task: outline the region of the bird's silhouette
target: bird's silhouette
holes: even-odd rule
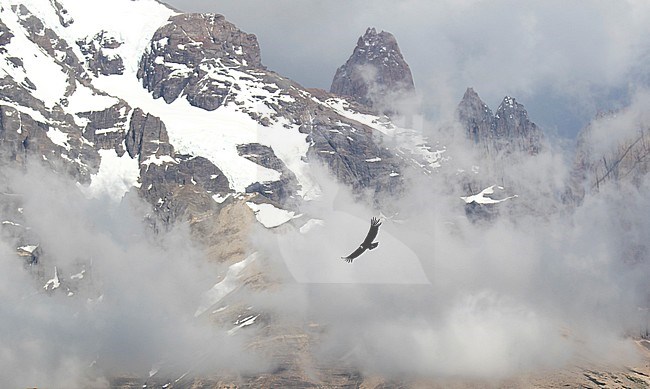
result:
[[[379,242],[372,242],[378,234],[379,226],[381,225],[381,221],[378,219],[373,217],[371,220],[371,225],[368,233],[366,237],[359,247],[356,250],[346,257],[342,257],[346,262],[350,263],[356,258],[361,255],[364,251],[368,250],[372,250],[378,246]]]

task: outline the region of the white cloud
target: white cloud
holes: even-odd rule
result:
[[[12,249],[8,237],[0,241],[0,317],[0,366],[0,384],[10,387],[108,387],[107,379],[128,373],[144,378],[153,365],[162,365],[161,371],[178,376],[188,371],[213,371],[224,367],[254,369],[258,363],[248,357],[240,343],[241,339],[228,336],[225,330],[193,316],[201,301],[201,295],[212,286],[218,277],[218,269],[207,261],[202,250],[193,243],[186,226],[154,234],[144,216],[151,210],[132,194],[119,204],[107,198],[87,199],[70,179],[55,176],[48,170],[31,166],[27,171],[19,173],[2,168],[3,183],[12,183],[10,191],[23,199],[25,225],[42,250],[37,269],[30,271]],[[44,289],[43,284],[56,273],[57,288]],[[38,271],[45,274],[38,280]]]

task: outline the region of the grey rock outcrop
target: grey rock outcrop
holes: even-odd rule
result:
[[[73,177],[81,183],[89,182],[89,175],[95,172],[99,165],[99,156],[96,150],[83,141],[80,135],[80,131],[74,132],[77,128],[69,123],[61,122],[58,128],[53,128],[48,124],[36,120],[29,115],[0,102],[0,159],[11,166],[16,167],[24,167],[30,159],[34,161],[42,161],[54,171],[67,174]],[[65,143],[54,143],[48,134],[50,130],[67,137]]]
[[[528,114],[523,105],[519,103],[512,97],[506,96],[498,108],[495,114],[495,122],[496,138],[500,140],[497,144],[497,152],[504,151],[508,152],[521,151],[533,155],[538,154],[542,148],[542,133],[535,123],[529,120]]]
[[[627,136],[623,136],[618,139],[603,136],[602,132],[607,130],[614,131],[621,127],[629,127],[624,118],[621,123],[617,119],[617,112],[600,113],[595,119],[579,132],[576,141],[575,154],[565,200],[577,204],[581,203],[586,194],[597,192],[607,185],[614,183],[640,186],[650,170],[650,129],[640,125],[635,130],[627,131]],[[594,134],[597,130],[601,135]]]
[[[136,108],[131,115],[129,129],[124,138],[126,150],[131,158],[137,158],[140,166],[140,195],[152,205],[159,218],[169,226],[177,220],[187,220],[195,215],[212,210],[216,205],[211,196],[215,195],[224,196],[230,192],[229,183],[223,172],[205,157],[177,154],[171,144],[164,124],[159,118]]]
[[[29,155],[41,155],[47,152],[48,149],[53,149],[55,146],[46,135],[46,128],[35,121],[29,116],[20,112],[14,108],[4,105],[0,105],[0,140],[7,158],[20,164],[24,164]]]
[[[332,122],[339,119],[336,117],[318,116],[310,124],[301,126],[301,131],[309,133],[308,139],[313,144],[309,149],[307,155],[308,160],[320,160],[334,172],[340,181],[357,190],[373,188],[377,194],[381,192],[394,194],[400,191],[403,183],[400,175],[395,173],[402,170],[402,161],[393,153],[375,141],[373,132],[369,128],[342,125],[336,126]]]
[[[101,111],[92,111],[80,113],[78,115],[88,120],[84,128],[83,133],[84,138],[93,143],[97,149],[114,149],[120,157],[125,151],[123,144],[127,130],[127,124],[132,108],[122,100],[116,104]]]
[[[140,108],[136,108],[133,112],[130,122],[129,129],[126,135],[125,142],[126,148],[132,159],[138,156],[141,165],[148,157],[173,156],[173,147],[169,144],[169,140],[164,123],[157,117],[150,114],[145,114]]]
[[[281,173],[280,180],[272,182],[255,182],[245,189],[249,193],[257,193],[269,199],[280,203],[284,203],[295,195],[300,186],[294,173],[289,170],[285,163],[276,156],[272,148],[258,143],[249,143],[251,144],[238,145],[237,148],[239,155],[263,167],[277,171]]]
[[[394,106],[393,100],[415,92],[414,83],[410,69],[403,57],[395,38],[391,33],[383,31],[379,33],[373,28],[368,28],[363,36],[359,38],[353,53],[346,63],[337,69],[329,92],[339,95],[349,97],[362,104],[383,111],[391,111]]]
[[[155,162],[148,162],[140,165],[141,173],[141,185],[139,190],[140,196],[147,200],[153,207],[157,217],[164,223],[164,227],[168,227],[179,221],[187,221],[207,213],[214,212],[218,204],[210,197],[214,195],[224,196],[230,192],[228,180],[224,175],[215,165],[205,158],[177,154],[172,158]]]
[[[7,50],[3,47],[6,45],[10,42],[14,35],[13,34],[7,26],[0,19],[0,54],[5,53],[6,53]]]
[[[60,23],[63,27],[67,27],[74,23],[74,19],[70,15],[66,8],[57,0],[51,0],[50,2],[52,6],[55,10]]]
[[[222,15],[210,14],[183,14],[171,17],[168,24],[157,30],[147,51],[141,59],[138,77],[155,98],[161,97],[169,104],[181,95],[185,96],[192,105],[212,111],[222,105],[230,92],[231,82],[219,80],[226,71],[223,67],[239,67],[262,68],[258,42],[255,35],[244,33],[229,22]]]
[[[87,67],[95,76],[102,75],[122,74],[124,70],[123,60],[119,55],[111,52],[123,44],[120,41],[106,31],[102,30],[94,36],[76,42],[85,58]]]
[[[495,115],[472,88],[468,88],[457,108],[456,116],[466,132],[467,137],[484,150],[486,154],[494,156],[521,152],[532,155],[538,154],[543,146],[543,135],[541,129],[529,119],[528,114],[523,105],[517,102],[514,98],[506,96],[498,108]]]
[[[248,115],[259,124],[259,132],[270,126],[285,128],[289,131],[299,131],[308,135],[309,148],[306,159],[315,162],[323,162],[341,182],[352,185],[356,190],[371,189],[378,191],[388,188],[395,190],[400,182],[401,160],[377,145],[378,138],[376,131],[363,124],[339,114],[326,101],[334,96],[323,91],[313,94],[294,82],[266,69],[261,62],[259,47],[254,35],[243,33],[219,15],[188,14],[172,17],[168,23],[157,31],[141,61],[138,76],[155,98],[161,97],[169,103],[182,95],[193,105],[209,110],[225,106]],[[297,181],[288,168],[264,166],[281,160],[272,156],[273,150],[263,150],[258,146],[240,145],[242,155],[251,154],[245,151],[246,147],[254,147],[261,153],[259,158],[248,159],[263,166],[280,171],[281,179],[276,182],[258,182],[248,187],[247,192],[255,192],[280,203],[292,197],[299,188]],[[384,39],[386,33],[376,34]],[[376,162],[366,162],[367,158]]]
[[[467,138],[477,144],[493,137],[495,133],[495,125],[493,112],[480,98],[473,88],[468,88],[457,108],[457,116],[460,122],[465,126]]]

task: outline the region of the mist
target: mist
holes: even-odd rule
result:
[[[598,192],[590,192],[577,208],[560,203],[571,168],[571,157],[551,139],[541,154],[500,161],[487,160],[468,143],[457,124],[418,120],[421,131],[446,150],[442,166],[429,176],[415,168],[404,170],[405,186],[401,195],[381,197],[356,193],[337,182],[323,166],[310,170],[322,196],[299,206],[303,217],[272,231],[257,225],[251,238],[251,251],[258,251],[265,271],[279,277],[280,283],[270,290],[239,289],[237,299],[246,301],[279,325],[315,325],[320,335],[310,346],[317,367],[340,366],[390,378],[462,377],[490,380],[565,366],[585,360],[617,366],[635,362],[636,355],[630,338],[647,331],[650,263],[647,259],[650,224],[647,176],[637,185],[621,183],[602,186]],[[23,206],[21,225],[29,226],[43,253],[36,269],[15,257],[15,247],[37,242],[1,240],[0,294],[2,298],[0,330],[0,381],[10,386],[106,387],[111,376],[145,377],[163,370],[172,379],[188,374],[198,377],[228,371],[246,375],[270,370],[277,362],[273,358],[252,354],[247,346],[258,334],[255,325],[233,336],[205,316],[194,317],[204,295],[226,271],[219,258],[209,260],[191,238],[189,226],[181,223],[168,231],[153,233],[151,209],[132,191],[120,201],[101,193],[89,199],[74,182],[31,163],[25,171],[3,170],[6,193],[20,198]],[[473,221],[467,217],[462,196],[468,195],[468,181],[474,193],[497,183],[513,198],[499,205],[496,218]],[[382,216],[378,247],[348,264],[341,260],[363,241],[371,216]],[[606,126],[609,119],[594,122],[599,147],[616,146],[635,131]],[[620,116],[621,123],[644,125],[643,95]],[[62,284],[54,291],[43,286],[56,271]],[[79,283],[71,280],[83,274]]]
[[[650,200],[644,195],[650,188],[647,177],[639,185],[607,185],[587,196],[578,208],[568,208],[559,202],[572,166],[564,148],[547,147],[542,153],[499,165],[482,158],[453,127],[422,121],[423,130],[446,148],[444,164],[430,176],[417,169],[405,170],[405,190],[397,197],[375,198],[354,193],[333,179],[324,167],[311,169],[322,196],[299,206],[303,217],[274,231],[258,226],[251,238],[251,251],[258,251],[268,274],[281,275],[282,282],[271,290],[244,290],[238,296],[281,324],[303,325],[314,322],[319,330],[318,341],[310,345],[317,366],[338,366],[393,378],[453,377],[495,379],[562,366],[581,360],[617,365],[631,363],[637,358],[629,338],[647,332],[650,264],[647,260]],[[114,376],[146,377],[160,370],[174,378],[228,371],[246,375],[269,370],[278,361],[251,353],[246,345],[256,336],[255,326],[234,336],[204,316],[193,316],[203,297],[226,269],[207,258],[191,238],[188,225],[180,224],[168,231],[152,232],[150,209],[133,191],[117,202],[106,194],[88,199],[73,181],[30,163],[26,171],[3,170],[7,192],[22,199],[22,223],[38,241],[43,252],[37,269],[15,257],[15,247],[33,242],[1,241],[0,295],[5,303],[1,306],[0,381],[10,386],[105,387]],[[467,195],[468,180],[478,189],[497,183],[516,196],[499,207],[498,217],[474,222],[467,217],[461,196]],[[370,216],[382,216],[378,248],[347,264],[341,258],[354,250],[365,236]],[[45,289],[42,281],[54,276],[55,268],[62,285],[55,290]],[[623,117],[635,117],[636,104]]]
[[[166,232],[152,233],[150,209],[135,193],[128,193],[121,202],[105,195],[87,199],[72,180],[58,175],[35,164],[30,164],[26,171],[3,169],[6,187],[3,191],[21,199],[22,225],[30,228],[28,236],[35,237],[29,242],[13,242],[6,235],[0,245],[0,296],[3,302],[0,306],[0,382],[7,387],[108,387],[110,377],[148,377],[160,372],[172,380],[188,373],[200,375],[220,369],[243,371],[265,369],[265,363],[244,351],[243,342],[247,336],[229,337],[225,331],[206,320],[195,319],[194,314],[202,294],[216,282],[223,269],[206,259],[201,247],[193,243],[187,225],[179,225]],[[15,247],[36,242],[42,251],[38,265],[28,265],[15,254]],[[56,270],[60,284],[58,288],[45,287],[45,280],[55,277]]]
[[[444,165],[428,177],[416,169],[404,172],[407,185],[402,196],[371,200],[351,193],[325,173],[316,175],[323,192],[319,200],[302,206],[304,229],[278,233],[260,230],[256,240],[262,251],[290,273],[285,300],[268,302],[267,309],[293,316],[298,314],[322,325],[324,332],[316,353],[322,362],[356,367],[365,373],[394,377],[456,377],[494,379],[565,366],[584,360],[616,366],[632,363],[638,357],[629,336],[639,336],[649,327],[647,311],[650,293],[646,238],[650,232],[648,191],[650,182],[647,178],[638,186],[621,182],[589,194],[577,209],[563,204],[562,199],[572,167],[572,157],[557,139],[548,139],[544,151],[535,156],[521,155],[494,161],[481,156],[461,135],[465,133],[454,124],[424,123],[423,131],[446,148]],[[466,216],[462,196],[467,195],[467,182],[473,182],[475,193],[493,184],[503,185],[506,193],[517,196],[499,205],[497,218],[473,221]],[[366,234],[370,216],[383,216],[378,248],[365,253],[350,265],[339,259],[355,249]],[[608,135],[623,142],[628,132],[617,132],[614,126]]]
[[[548,369],[559,369],[583,361],[619,366],[633,363],[638,357],[630,339],[648,331],[649,324],[650,178],[646,175],[633,184],[622,181],[588,191],[578,206],[562,202],[571,175],[573,156],[562,137],[578,129],[561,127],[564,119],[547,113],[568,113],[574,126],[600,109],[628,103],[619,113],[591,121],[590,147],[597,158],[616,149],[650,125],[647,109],[650,93],[631,83],[646,78],[642,65],[647,48],[640,37],[647,36],[646,5],[634,2],[615,6],[596,1],[584,8],[553,1],[529,10],[514,2],[444,2],[433,4],[417,1],[360,14],[361,2],[351,2],[343,16],[325,5],[291,3],[299,15],[284,13],[276,3],[250,12],[253,1],[217,9],[246,31],[258,33],[267,65],[307,85],[327,88],[336,67],[345,62],[357,37],[370,25],[394,33],[414,73],[418,96],[390,95],[378,101],[379,108],[392,108],[406,116],[392,118],[426,136],[433,147],[444,151],[440,168],[427,175],[415,167],[403,169],[404,191],[397,196],[353,193],[314,162],[310,172],[320,188],[320,198],[300,203],[295,212],[304,215],[277,229],[254,228],[249,251],[257,251],[263,271],[281,280],[270,289],[237,289],[235,299],[246,302],[282,328],[317,328],[309,346],[315,367],[343,367],[348,371],[399,379],[455,377],[492,380]],[[21,199],[21,221],[34,241],[0,240],[0,367],[0,382],[7,386],[106,387],[114,376],[151,377],[163,372],[173,380],[185,375],[200,377],[230,372],[236,376],[271,371],[277,364],[272,352],[254,355],[249,346],[265,323],[232,334],[211,320],[215,312],[204,304],[206,294],[227,270],[224,258],[208,258],[192,238],[189,225],[181,223],[168,230],[154,229],[155,217],[134,189],[119,201],[102,192],[89,199],[76,183],[32,163],[23,171],[2,168],[5,192]],[[493,109],[504,95],[514,95],[526,103],[533,121],[551,123],[544,150],[536,155],[489,159],[476,150],[452,116],[466,86],[474,86]],[[491,185],[500,185],[509,200],[497,206],[496,217],[469,219],[462,196],[472,195]],[[360,245],[372,216],[382,218],[377,247],[348,264],[341,259]],[[35,267],[15,256],[18,246],[37,243],[43,254]],[[283,37],[287,46],[278,48],[259,30]],[[393,149],[403,140],[385,137],[383,143]],[[337,21],[336,25],[315,23],[321,16]],[[44,282],[53,277],[61,284],[53,290]],[[277,25],[290,26],[295,33],[289,36]],[[304,39],[316,29],[320,39]],[[565,107],[551,106],[558,97]],[[254,19],[237,19],[245,13]]]

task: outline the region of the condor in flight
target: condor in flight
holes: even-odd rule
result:
[[[368,250],[372,250],[378,246],[379,242],[372,242],[376,237],[378,233],[379,227],[381,225],[381,221],[378,219],[373,217],[371,220],[371,224],[370,229],[366,237],[359,247],[352,253],[346,257],[342,257],[346,262],[350,263],[356,258],[361,255],[364,251]]]

